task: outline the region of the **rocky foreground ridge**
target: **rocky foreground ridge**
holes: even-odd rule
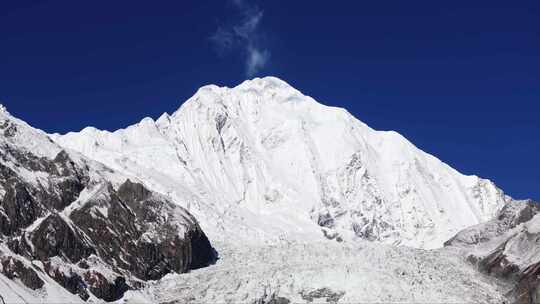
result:
[[[143,185],[125,178],[100,164],[90,161],[79,155],[69,153],[57,146],[43,133],[12,117],[4,110],[0,115],[0,273],[10,280],[22,283],[26,288],[47,299],[47,291],[52,281],[84,300],[94,298],[111,301],[121,298],[126,290],[140,287],[148,280],[156,280],[171,272],[181,273],[208,265],[214,261],[216,254],[194,217],[187,211],[163,196],[150,191]],[[0,285],[0,294],[9,292],[9,286]]]

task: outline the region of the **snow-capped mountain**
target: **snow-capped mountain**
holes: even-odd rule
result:
[[[259,304],[389,302],[426,303],[501,303],[510,300],[530,304],[538,300],[540,208],[537,203],[512,200],[488,180],[462,174],[412,144],[395,132],[373,130],[342,109],[324,106],[275,77],[249,80],[233,88],[203,86],[172,115],[164,114],[157,120],[146,118],[139,123],[111,133],[89,127],[75,133],[49,135],[14,117],[0,106],[0,301],[29,303],[40,302],[195,303],[255,303]]]
[[[172,115],[164,114],[155,121],[147,117],[139,123],[111,133],[89,127],[80,132],[52,136],[59,145],[78,152],[128,175],[144,180],[152,189],[167,195],[180,202],[196,216],[211,239],[218,240],[232,237],[255,243],[283,240],[328,238],[340,241],[358,238],[423,248],[437,248],[461,229],[489,220],[503,205],[508,198],[489,180],[461,174],[436,158],[420,150],[396,132],[373,130],[343,109],[326,106],[303,94],[283,81],[272,77],[249,80],[233,88],[210,85],[202,87]]]

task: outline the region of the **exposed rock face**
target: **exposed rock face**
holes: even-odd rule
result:
[[[90,291],[99,298],[100,298],[106,301],[114,301],[120,299],[126,291],[131,288],[126,284],[125,278],[121,277],[117,277],[114,282],[110,282],[108,279],[98,272],[94,271],[89,271],[85,273],[85,280],[88,284]]]
[[[72,293],[78,295],[81,299],[86,300],[90,297],[85,282],[81,276],[71,268],[67,271],[48,262],[45,265],[45,269],[47,274],[63,287]],[[96,295],[98,297],[100,296]]]
[[[511,201],[500,211],[496,218],[486,223],[463,230],[444,244],[450,246],[463,247],[467,255],[468,260],[477,265],[483,272],[515,282],[515,287],[509,294],[520,304],[540,303],[540,203],[529,200],[527,201]]]
[[[463,230],[445,243],[445,246],[456,246],[477,245],[488,242],[493,239],[506,233],[519,225],[529,221],[537,214],[540,213],[540,204],[533,201],[532,200],[520,201],[511,200],[499,211],[495,218],[485,223],[474,226]]]
[[[158,279],[171,272],[184,272],[207,265],[215,259],[215,252],[194,217],[167,198],[148,190],[141,184],[132,182],[102,165],[91,162],[76,154],[70,154],[58,147],[45,135],[3,112],[0,115],[0,148],[0,273],[10,279],[18,279],[28,288],[33,290],[43,288],[45,283],[36,272],[40,272],[54,280],[68,291],[84,300],[90,299],[90,294],[106,301],[116,301],[129,289],[139,287],[146,280]],[[40,146],[29,147],[35,139]],[[27,261],[41,261],[35,265]]]
[[[41,223],[36,230],[32,232],[31,241],[35,248],[33,255],[43,262],[50,258],[56,256],[64,257],[68,261],[74,263],[78,262],[82,259],[96,252],[92,245],[83,235],[79,230],[71,226],[59,215],[55,213],[50,215],[44,220]]]
[[[10,279],[19,279],[24,285],[33,290],[41,288],[44,284],[43,280],[40,279],[36,272],[33,268],[26,265],[20,260],[11,256],[6,257],[0,257],[0,272]]]
[[[263,296],[263,297],[252,302],[254,304],[290,304],[291,302],[288,298],[279,296],[274,293],[271,293],[273,294]]]
[[[75,200],[88,182],[89,177],[81,171],[67,155],[66,151],[61,151],[55,159],[51,160],[44,157],[39,157],[28,151],[21,151],[5,142],[0,148],[0,186],[5,192],[0,209],[0,233],[7,235],[18,232],[22,228],[26,227],[48,212],[61,210]],[[28,180],[22,175],[30,175],[35,171],[37,177],[42,177],[41,180]]]
[[[301,297],[309,303],[311,303],[315,300],[325,299],[327,303],[336,303],[344,296],[345,292],[341,291],[334,291],[328,288],[322,288],[310,291],[305,291],[301,292]]]
[[[174,205],[149,191],[141,185],[127,180],[116,192],[110,184],[102,191],[104,195],[92,198],[86,202],[84,206],[74,211],[71,215],[74,224],[82,230],[95,244],[100,256],[107,262],[132,273],[141,280],[155,280],[170,272],[184,272],[194,268],[208,265],[214,258],[213,250],[208,240],[198,225],[195,219],[184,210]]]

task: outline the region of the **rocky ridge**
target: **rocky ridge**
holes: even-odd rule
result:
[[[94,298],[111,301],[121,298],[126,290],[142,287],[146,281],[158,279],[171,272],[179,273],[206,266],[215,259],[216,254],[194,217],[187,211],[163,196],[149,190],[140,183],[132,181],[104,166],[72,152],[68,152],[57,145],[44,133],[13,117],[3,108],[0,114],[0,274],[34,292],[34,296],[56,301],[74,301],[69,295],[64,293],[54,299],[53,293],[58,293],[58,285],[83,300]],[[17,293],[13,286],[0,293]],[[51,287],[51,279],[57,284]]]
[[[540,303],[540,204],[531,200],[524,201],[512,201],[505,205],[495,218],[487,222],[463,230],[444,244],[449,247],[455,247],[463,249],[468,260],[481,271],[490,275],[504,279],[514,284],[514,288],[507,294],[510,298],[515,299],[516,303],[525,304]]]

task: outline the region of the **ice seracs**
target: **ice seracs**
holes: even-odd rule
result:
[[[436,158],[420,150],[396,132],[373,130],[343,109],[322,105],[274,76],[249,80],[233,88],[210,85],[202,87],[172,115],[165,114],[156,121],[144,119],[139,123],[114,132],[100,131],[95,129],[53,137],[63,147],[77,151],[126,174],[144,180],[152,189],[167,195],[180,202],[194,214],[211,239],[220,240],[232,237],[251,243],[271,243],[285,240],[312,239],[353,240],[358,238],[423,248],[437,248],[461,229],[489,220],[503,205],[508,198],[491,181],[461,174]]]

